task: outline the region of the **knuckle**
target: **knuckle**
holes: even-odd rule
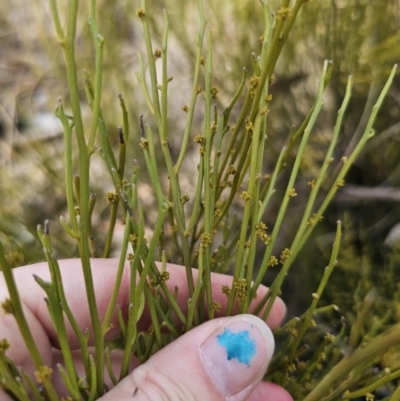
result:
[[[178,378],[178,375],[171,374],[171,371],[167,373],[154,366],[148,367],[145,365],[141,365],[131,373],[131,378],[133,383],[132,390],[137,401],[196,401],[196,398],[192,390],[188,384]]]

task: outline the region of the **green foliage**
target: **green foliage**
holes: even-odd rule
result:
[[[182,333],[171,318],[173,312],[185,332],[211,318],[220,310],[210,283],[211,272],[232,273],[232,286],[220,289],[228,298],[227,316],[232,314],[235,305],[245,314],[262,283],[272,270],[274,277],[267,295],[258,301],[256,312],[266,319],[291,267],[311,262],[302,256],[308,239],[314,234],[334,197],[354,163],[372,137],[379,112],[396,74],[396,67],[387,72],[387,63],[394,61],[391,53],[384,51],[386,44],[398,40],[390,26],[375,40],[385,45],[368,53],[362,60],[355,57],[354,49],[363,45],[361,37],[353,34],[364,17],[369,28],[374,22],[366,2],[356,1],[344,8],[334,4],[336,14],[325,14],[327,3],[308,4],[303,0],[275,5],[266,1],[251,13],[231,11],[244,30],[236,30],[233,37],[222,29],[232,27],[215,23],[231,16],[227,3],[212,3],[205,8],[199,0],[196,37],[185,36],[181,22],[192,18],[194,5],[189,2],[169,13],[157,14],[157,3],[142,1],[135,13],[142,26],[136,76],[144,101],[132,100],[140,95],[131,84],[121,63],[114,63],[122,33],[130,32],[125,23],[113,33],[95,0],[89,1],[88,28],[82,28],[82,40],[91,42],[83,86],[77,29],[82,23],[78,0],[69,0],[66,19],[60,2],[49,0],[58,41],[64,54],[68,95],[57,104],[56,114],[62,125],[64,138],[64,175],[67,216],[60,221],[70,244],[77,247],[82,263],[95,340],[95,357],[89,357],[87,342],[68,307],[53,246],[59,235],[51,235],[48,221],[37,231],[52,277],[51,284],[36,280],[46,293],[49,312],[60,341],[65,363],[60,372],[72,399],[94,400],[104,394],[104,366],[107,362],[115,383],[127,375],[130,355],[135,354],[142,362]],[[372,268],[363,263],[365,273],[357,287],[349,281],[349,290],[356,293],[354,313],[335,284],[335,271],[342,227],[338,222],[330,260],[319,285],[312,289],[312,302],[304,314],[292,319],[275,333],[280,348],[266,377],[286,387],[298,401],[353,399],[370,393],[384,385],[390,390],[389,401],[399,399],[394,387],[400,371],[399,360],[398,290],[393,284],[398,253],[391,253],[382,277],[391,287],[386,291],[374,290]],[[320,54],[314,54],[305,90],[295,96],[294,103],[304,102],[305,108],[283,100],[288,79],[282,66],[294,57],[309,58],[303,46],[320,37],[304,30],[302,39],[288,41],[289,34],[301,37],[305,17],[329,19],[327,26],[339,39],[314,48],[338,57],[340,67],[335,69],[330,61],[321,62]],[[115,287],[104,321],[100,320],[96,305],[89,258],[112,253],[114,229],[122,220],[124,229]],[[10,292],[10,300],[3,305],[16,319],[31,352],[46,399],[57,400],[50,373],[41,360],[26,325],[11,271],[12,255],[0,248],[0,261]],[[353,138],[341,138],[352,123],[346,122],[354,83],[369,81],[367,65],[373,54],[381,58],[372,74],[379,83],[383,74],[389,77],[384,85],[377,84]],[[129,263],[131,281],[128,322],[120,318],[122,336],[108,343],[105,339],[127,259]],[[97,160],[104,162],[112,189],[108,194],[108,230],[101,230],[94,221],[98,198],[91,193]],[[167,260],[184,265],[190,297],[186,314],[176,302],[178,288],[172,293],[165,283],[169,279]],[[31,388],[35,387],[25,372],[18,373],[1,351],[0,372],[9,392],[19,399],[28,398],[15,377],[24,378]],[[63,313],[75,330],[85,363],[85,381],[77,376],[65,332]],[[170,48],[171,38],[178,41],[187,57],[192,82],[179,88],[179,50]],[[112,372],[108,351],[117,345],[125,350],[120,372]],[[137,324],[146,304],[153,322],[147,331],[140,331]],[[116,75],[123,94],[113,97],[107,80]],[[336,120],[321,121],[326,97],[329,110],[338,109]],[[341,71],[357,68],[363,75],[348,78],[346,87]],[[143,182],[151,187],[152,202],[142,203]],[[344,260],[355,266],[351,245],[345,242]],[[340,52],[348,45],[352,50],[343,63]],[[323,297],[328,280],[334,282],[327,299]],[[344,320],[335,305],[327,305],[330,296],[343,310]],[[193,280],[192,267],[197,267],[199,279]],[[177,99],[185,99],[178,113],[176,105]],[[249,42],[255,53],[243,52]],[[247,43],[248,26],[255,32]],[[285,119],[299,122],[290,129]],[[330,92],[330,80],[340,88]],[[324,260],[315,258],[320,272]],[[132,153],[135,158],[133,165],[127,161]],[[241,44],[230,52],[232,42]],[[346,34],[353,38],[348,44]]]

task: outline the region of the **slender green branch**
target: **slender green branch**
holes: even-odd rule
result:
[[[185,156],[189,140],[197,97],[199,93],[199,80],[202,55],[204,38],[205,33],[206,21],[204,16],[203,1],[199,0],[198,6],[199,10],[200,22],[200,26],[199,31],[197,35],[197,48],[195,66],[195,70],[192,89],[191,98],[187,112],[186,123],[182,141],[181,149],[174,169],[175,173],[178,173],[180,169]]]
[[[10,296],[9,300],[4,302],[2,306],[8,313],[12,313],[17,323],[22,336],[39,375],[43,371],[43,385],[47,393],[51,400],[58,401],[59,398],[51,381],[51,369],[45,365],[34,340],[24,313],[22,304],[12,271],[5,256],[4,249],[0,242],[0,265],[8,290]],[[44,374],[46,369],[49,374]]]
[[[255,295],[257,290],[264,276],[269,265],[269,262],[273,247],[280,229],[287,206],[290,198],[295,195],[294,185],[308,138],[323,104],[323,99],[322,101],[324,86],[324,80],[328,67],[328,62],[326,61],[324,65],[320,82],[317,99],[317,107],[315,108],[302,138],[292,171],[289,180],[283,200],[276,219],[270,242],[265,252],[261,266],[251,289],[250,298],[251,300]],[[267,313],[268,313],[277,294],[280,288],[279,281],[277,285],[270,289],[272,292],[272,301],[269,302],[266,309]],[[282,274],[284,268],[282,268],[278,277]]]
[[[320,401],[324,395],[329,394],[330,389],[334,389],[338,382],[347,377],[353,369],[367,362],[373,361],[377,356],[381,355],[393,346],[400,344],[400,324],[397,324],[387,331],[374,339],[363,347],[359,348],[352,354],[344,359],[334,367],[306,397],[303,401]]]
[[[75,210],[74,197],[73,181],[72,154],[72,132],[71,125],[67,118],[64,111],[63,106],[61,99],[59,101],[55,114],[59,119],[63,127],[64,139],[64,162],[65,176],[66,194],[68,210],[71,223],[73,231],[74,238],[77,238],[79,234],[78,231],[78,227]]]

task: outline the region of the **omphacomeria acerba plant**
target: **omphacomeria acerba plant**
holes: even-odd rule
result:
[[[116,383],[128,374],[130,356],[134,355],[143,361],[178,336],[209,319],[213,319],[221,306],[215,299],[210,283],[210,272],[229,272],[233,274],[232,286],[220,288],[228,300],[227,315],[231,315],[236,304],[241,313],[246,313],[268,269],[280,264],[278,274],[254,312],[266,320],[287,273],[337,191],[344,185],[347,172],[368,140],[374,136],[373,124],[396,71],[394,67],[374,107],[362,136],[352,151],[335,162],[333,156],[351,94],[352,78],[348,79],[346,93],[338,113],[324,161],[316,178],[309,182],[310,190],[292,244],[279,252],[277,242],[290,203],[295,201],[300,165],[315,123],[324,104],[324,94],[334,64],[327,60],[322,68],[315,102],[299,127],[291,131],[275,163],[272,174],[265,174],[266,143],[271,140],[268,119],[281,117],[269,112],[272,99],[269,89],[276,63],[298,14],[306,0],[296,0],[291,8],[289,0],[283,0],[280,8],[272,14],[268,0],[259,5],[265,20],[259,56],[253,58],[253,72],[243,71],[243,77],[230,103],[222,107],[214,104],[219,91],[213,84],[213,35],[207,25],[202,0],[199,1],[199,24],[192,90],[184,109],[186,121],[178,155],[172,156],[170,148],[168,50],[168,15],[164,10],[164,26],[161,50],[154,50],[146,0],[142,0],[136,13],[143,27],[146,58],[139,54],[139,70],[136,75],[153,119],[146,121],[141,115],[139,128],[131,129],[124,98],[119,97],[121,109],[118,157],[112,148],[101,109],[103,52],[108,40],[101,36],[96,16],[96,1],[90,0],[89,20],[96,54],[94,77],[86,76],[84,87],[92,113],[91,127],[86,131],[83,123],[75,49],[78,0],[70,0],[65,29],[56,0],[49,0],[58,39],[64,53],[71,109],[68,115],[60,98],[55,112],[63,127],[65,146],[65,177],[68,218],[61,218],[61,224],[78,245],[92,321],[95,352],[90,356],[86,334],[80,330],[68,306],[57,261],[53,254],[48,221],[38,230],[52,278],[51,282],[36,279],[46,293],[49,312],[58,335],[65,364],[59,371],[73,400],[94,400],[104,395],[104,365],[108,365],[110,376]],[[395,325],[363,345],[356,326],[348,337],[334,305],[318,307],[318,302],[337,262],[342,224],[338,222],[330,260],[308,310],[302,316],[292,319],[274,334],[281,344],[266,377],[286,387],[297,400],[308,401],[350,399],[371,395],[374,390],[400,377],[400,365],[394,370],[374,372],[371,368],[388,349],[400,345],[400,325]],[[91,219],[96,197],[90,194],[90,159],[100,151],[115,187],[115,193],[109,195],[111,204],[110,227],[103,249],[103,256],[109,256],[118,210],[123,210],[125,226],[114,291],[104,321],[99,319],[91,273],[91,257],[96,254]],[[2,305],[5,312],[14,315],[37,369],[36,379],[21,371],[7,357],[7,342],[2,341],[0,351],[0,384],[17,400],[27,400],[29,392],[35,400],[58,400],[52,381],[52,371],[43,364],[25,319],[13,275],[1,246],[0,262],[11,298]],[[126,145],[133,140],[138,152],[142,151],[157,203],[157,218],[151,236],[145,238],[146,215],[137,191],[140,174],[138,163],[126,163]],[[131,279],[128,321],[119,313],[122,336],[112,343],[104,340],[112,314],[119,310],[116,302],[123,270],[128,259]],[[189,294],[187,314],[181,310],[176,300],[179,287],[172,293],[165,283],[169,278],[167,259],[185,266]],[[186,195],[179,179],[185,157],[195,158],[188,148],[189,140],[198,144],[196,189],[194,194]],[[285,188],[272,230],[264,222],[280,175],[291,158],[293,163]],[[72,326],[78,339],[84,361],[85,372],[83,378],[77,374],[66,338],[64,316]],[[120,371],[113,371],[108,358],[110,347],[118,345],[125,349]],[[318,316],[334,314],[337,325],[328,332],[318,328]],[[153,322],[147,331],[140,331],[137,324],[146,304]],[[202,109],[203,131],[194,133],[193,126],[194,113]],[[79,166],[72,166],[73,140],[79,145]],[[400,392],[398,388],[385,400],[400,400]],[[193,280],[192,267],[198,268],[198,281]],[[240,203],[240,219],[232,211]],[[175,316],[184,330],[177,329]],[[163,157],[158,158],[157,145]],[[37,380],[43,385],[39,392]]]

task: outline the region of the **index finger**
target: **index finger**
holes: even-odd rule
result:
[[[27,317],[32,329],[34,338],[43,338],[44,333],[53,346],[58,347],[58,337],[49,315],[46,304],[43,300],[45,293],[33,278],[33,273],[46,281],[50,281],[50,275],[47,263],[40,263],[15,269],[14,274],[22,302],[27,308]],[[88,330],[92,333],[92,322],[87,301],[83,274],[80,259],[59,260],[65,294],[72,312],[81,331]],[[118,259],[91,259],[91,265],[93,281],[100,320],[103,321],[111,298],[116,278]],[[172,292],[175,286],[179,288],[177,301],[185,315],[187,308],[187,302],[189,295],[184,267],[168,263],[167,269],[170,274],[170,278],[167,283]],[[212,285],[214,292],[214,300],[220,301],[223,307],[220,313],[223,317],[226,304],[226,297],[221,290],[222,285],[232,285],[232,277],[214,273],[212,277]],[[118,294],[117,303],[121,308],[123,314],[127,314],[129,295],[129,266],[127,265],[123,272],[121,284]],[[272,329],[276,328],[282,319],[285,312],[285,307],[282,300],[278,299],[274,304],[267,322]],[[66,322],[67,335],[72,349],[76,349],[79,343],[70,323]],[[110,338],[119,332],[116,312],[110,321],[114,326],[108,334]],[[3,277],[0,277],[0,301],[4,301],[8,294]],[[152,322],[145,310],[144,317],[140,323],[140,328],[146,330]],[[0,338],[4,337],[4,314],[0,322]],[[257,295],[260,300],[268,288],[260,286]],[[198,271],[194,268],[193,272],[196,281]],[[251,305],[250,312],[254,309],[255,305]]]

